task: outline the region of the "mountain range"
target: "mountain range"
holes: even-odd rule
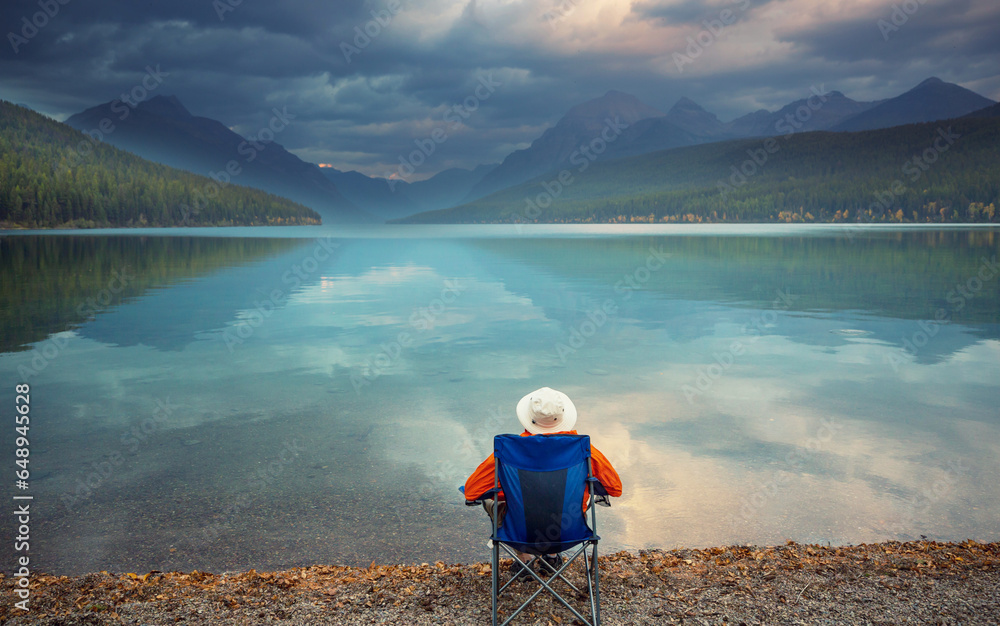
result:
[[[479,183],[470,191],[469,198],[478,198],[525,181],[567,163],[580,146],[591,141],[605,133],[605,140],[609,143],[614,141],[622,131],[643,119],[663,116],[662,112],[642,103],[634,96],[616,91],[610,91],[602,97],[575,106],[552,127],[548,129],[526,149],[515,151],[509,155]],[[618,122],[622,126],[612,128]]]
[[[321,171],[332,182],[348,200],[380,218],[388,220],[407,216],[412,214],[446,208],[460,204],[478,182],[498,165],[488,164],[478,166],[471,170],[456,168],[444,170],[425,180],[410,183],[404,180],[387,180],[383,178],[371,178],[354,170],[345,172],[329,167],[323,167]]]
[[[627,126],[594,160],[606,160],[649,153],[672,148],[757,136],[774,136],[821,130],[866,130],[958,117],[994,104],[994,102],[958,85],[947,83],[931,77],[900,96],[883,101],[867,102],[854,101],[838,91],[825,92],[814,86],[809,97],[790,103],[774,112],[759,110],[726,123],[688,98],[682,98],[665,114],[640,102],[633,96],[612,90],[597,99],[574,108],[526,149],[512,153],[464,199],[469,202],[565,166],[575,151],[596,139],[610,120],[619,119]]]
[[[867,110],[845,119],[830,128],[835,131],[857,131],[891,127],[906,123],[929,122],[957,117],[995,104],[995,102],[971,91],[933,77],[924,81],[913,89],[897,97],[883,102]]]
[[[232,182],[255,187],[295,200],[318,211],[327,223],[389,220],[475,201],[569,166],[641,155],[674,148],[757,137],[780,136],[816,131],[854,132],[964,116],[996,103],[960,86],[931,77],[905,93],[886,100],[869,102],[855,101],[839,91],[813,87],[809,96],[772,111],[761,109],[726,122],[688,98],[681,98],[665,112],[626,93],[614,91],[574,107],[526,148],[511,153],[499,164],[481,165],[471,169],[448,169],[425,181],[388,180],[305,162],[274,141],[242,137],[218,121],[191,114],[176,97],[156,96],[131,109],[115,100],[73,115],[66,123],[86,132],[109,120],[115,128],[102,139],[151,160],[201,174],[220,172],[234,159],[241,171]]]
[[[411,182],[368,177],[356,171],[343,171],[302,161],[274,139],[283,127],[282,112],[275,108],[271,125],[256,136],[245,138],[216,120],[193,115],[175,96],[155,96],[132,107],[118,101],[107,102],[71,116],[65,123],[78,130],[90,133],[113,145],[152,161],[204,175],[213,176],[235,184],[254,187],[294,200],[319,212],[327,223],[374,222],[457,205],[495,165],[481,165],[471,170],[452,168],[423,181]],[[231,162],[239,169],[236,175],[225,171]],[[112,132],[101,132],[102,124]]]
[[[254,187],[287,198],[316,210],[328,222],[376,222],[377,218],[359,209],[344,197],[315,164],[304,162],[271,139],[291,121],[276,109],[267,130],[271,134],[246,138],[236,133],[217,120],[193,115],[175,96],[156,96],[133,107],[117,100],[92,107],[67,119],[66,124],[80,131],[98,135],[106,142],[151,161],[214,178],[222,187],[231,184]]]
[[[0,228],[67,228],[203,226],[314,225],[321,223],[321,216],[311,209],[288,199],[257,189],[235,184],[220,185],[217,180],[149,161],[117,147],[99,142],[68,126],[29,109],[0,100]]]
[[[694,222],[925,222],[1000,223],[1000,116],[979,115],[846,134],[824,131],[732,140],[675,148],[627,158],[596,162],[582,170],[578,167],[551,173],[451,209],[418,214],[400,221],[407,223],[425,223]]]

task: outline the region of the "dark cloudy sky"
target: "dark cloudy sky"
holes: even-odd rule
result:
[[[413,177],[418,179],[448,167],[498,161],[514,149],[526,146],[572,106],[616,88],[665,111],[681,96],[691,97],[725,121],[759,108],[773,109],[810,94],[810,86],[839,90],[857,100],[893,97],[933,75],[1000,100],[1000,3],[990,0],[341,0],[141,0],[3,0],[0,15],[5,41],[0,58],[0,96],[60,119],[140,85],[148,65],[167,73],[153,94],[176,94],[193,113],[218,119],[245,135],[258,131],[278,106],[296,118],[276,139],[304,159],[379,176],[398,165],[398,157],[440,127],[448,137]],[[447,110],[466,101],[478,106],[459,122]],[[705,44],[689,64],[676,55],[687,54],[690,36]],[[25,16],[45,25],[20,41]],[[492,93],[475,87],[489,77],[498,84]],[[357,27],[377,34],[355,42]],[[372,11],[382,12],[384,26],[372,22]],[[37,17],[42,3],[55,15]],[[890,30],[895,4],[897,29]]]

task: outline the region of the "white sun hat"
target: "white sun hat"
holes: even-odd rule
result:
[[[563,393],[548,387],[543,387],[532,392],[521,399],[517,404],[516,413],[519,420],[526,430],[533,434],[542,434],[573,430],[577,419],[577,411],[575,406],[568,396]]]

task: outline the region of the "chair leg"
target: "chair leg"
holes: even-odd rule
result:
[[[492,584],[491,588],[492,604],[492,620],[493,626],[497,626],[498,620],[498,612],[499,572],[499,544],[494,540],[492,548]]]
[[[578,546],[575,552],[571,554],[558,570],[556,570],[549,581],[545,581],[535,571],[527,570],[534,581],[539,584],[539,588],[525,600],[521,604],[514,612],[507,616],[500,626],[506,626],[535,600],[542,592],[547,591],[581,623],[587,626],[595,626],[594,600],[591,583],[591,570],[587,558],[586,544]],[[568,584],[571,588],[576,589],[576,587],[563,577],[562,573],[580,556],[582,556],[587,577],[590,593],[591,615],[589,620],[568,602],[557,592],[552,587],[557,578]],[[504,544],[504,549],[513,555],[510,549]],[[534,557],[533,561],[538,558]]]
[[[596,541],[593,545],[593,585],[591,597],[592,611],[593,622],[595,626],[600,626],[600,606],[599,583],[598,548]]]
[[[530,561],[526,562],[521,561],[519,557],[514,552],[508,555],[512,557],[511,574],[509,578],[498,590],[498,596],[503,593],[505,589],[516,582],[519,574],[528,574],[527,570],[531,569],[538,557],[533,557]],[[507,550],[506,546],[503,547]]]

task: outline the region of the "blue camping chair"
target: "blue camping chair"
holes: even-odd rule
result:
[[[588,626],[599,626],[600,610],[597,552],[599,537],[596,533],[595,495],[604,491],[592,472],[590,437],[585,435],[539,435],[527,437],[508,435],[496,435],[494,440],[495,486],[483,498],[493,497],[492,568],[492,613],[494,626],[498,624],[498,598],[522,571],[541,586],[501,623],[507,625],[544,591],[548,591],[578,619]],[[563,572],[582,554],[588,590],[590,621],[586,618],[552,587],[559,580],[581,594],[579,589],[563,576]],[[500,586],[499,565],[501,547],[513,560],[510,580]],[[539,557],[570,551],[563,563],[557,568]],[[501,486],[506,500],[506,513],[500,525],[499,502],[495,496]],[[537,562],[551,574],[548,581],[540,577],[531,567]],[[588,508],[592,515],[589,527],[582,507],[585,493],[589,494]],[[523,563],[513,550],[533,555],[529,563]],[[592,547],[592,555],[587,554],[587,546]],[[478,500],[468,505],[480,504],[483,500]]]

